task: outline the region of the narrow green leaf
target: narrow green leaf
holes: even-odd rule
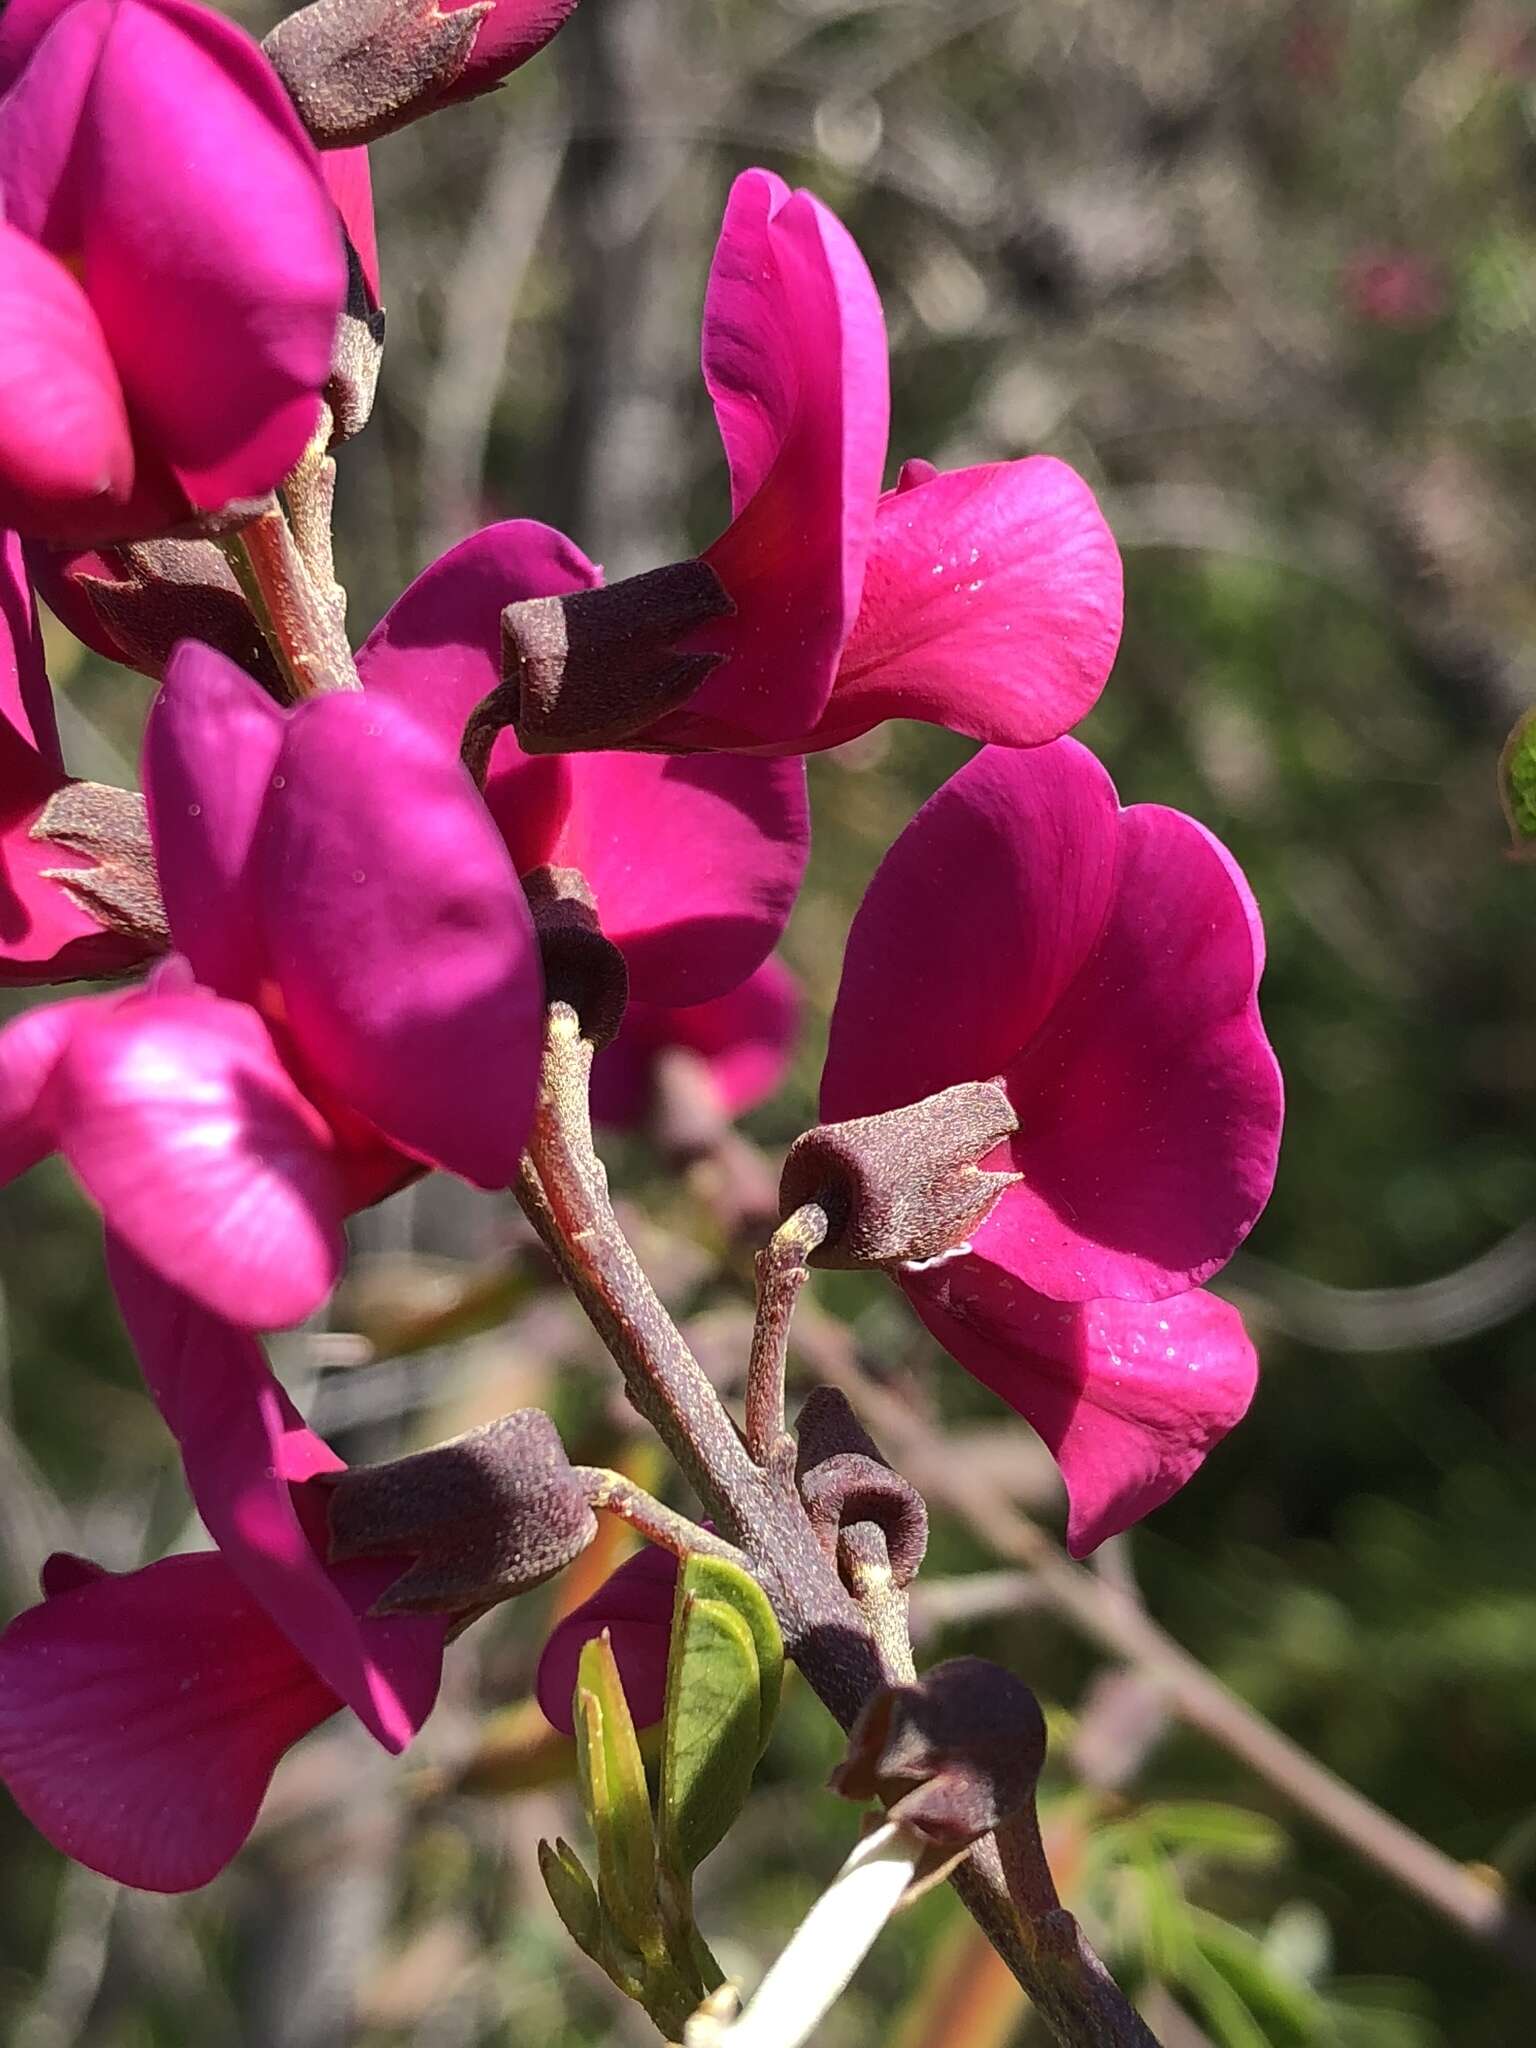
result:
[[[1269,1817],[1248,1810],[1216,1802],[1192,1801],[1148,1803],[1136,1818],[1164,1850],[1198,1849],[1232,1863],[1259,1864],[1277,1861],[1285,1854],[1288,1844],[1283,1830]]]
[[[729,1561],[695,1555],[687,1561],[681,1579],[681,1591],[728,1604],[745,1622],[752,1636],[759,1673],[759,1754],[765,1748],[772,1730],[781,1694],[784,1662],[782,1638],[771,1605],[758,1583],[747,1573]]]
[[[579,1778],[598,1853],[598,1891],[604,1910],[625,1940],[643,1957],[659,1955],[663,1942],[656,1892],[655,1840],[644,1765],[607,1631],[583,1646],[573,1704]]]
[[[730,1604],[682,1590],[674,1618],[665,1707],[659,1810],[662,1855],[668,1869],[682,1881],[723,1838],[746,1800],[758,1754],[761,1708],[760,1676],[753,1636],[746,1620]]]
[[[1527,712],[1518,721],[1508,738],[1499,763],[1499,789],[1516,856],[1527,859],[1536,856],[1536,712]]]
[[[552,1843],[542,1839],[538,1845],[539,1868],[555,1909],[574,1941],[590,1958],[602,1962],[602,1915],[596,1891],[584,1866],[564,1839]]]

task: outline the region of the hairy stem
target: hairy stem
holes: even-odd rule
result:
[[[747,1450],[758,1466],[769,1465],[785,1436],[785,1374],[790,1326],[795,1304],[808,1277],[808,1256],[827,1237],[828,1217],[819,1204],[807,1203],[785,1220],[756,1258],[757,1308],[747,1375],[745,1427]]]
[[[556,1001],[548,1009],[539,1105],[517,1193],[525,1212],[618,1365],[632,1404],[657,1431],[710,1511],[742,1549],[774,1607],[790,1655],[842,1727],[849,1728],[873,1691],[910,1675],[910,1658],[890,1659],[810,1527],[785,1460],[764,1470],[749,1455],[718,1396],[651,1287],[613,1214],[604,1170],[593,1149],[587,1097],[592,1051],[573,1008]],[[1157,2042],[1099,1962],[1071,1915],[1059,1909],[1031,1926],[1015,1911],[994,1840],[980,1841],[951,1879],[986,1935],[1033,2000],[1060,2048],[1157,2048]]]
[[[750,1562],[736,1546],[663,1504],[627,1476],[607,1468],[572,1467],[576,1478],[588,1487],[591,1507],[615,1514],[649,1542],[681,1559],[697,1554],[718,1558],[747,1569]]]

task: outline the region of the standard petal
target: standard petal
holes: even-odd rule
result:
[[[446,744],[457,750],[470,714],[501,682],[501,612],[515,601],[597,587],[602,574],[573,543],[555,529],[531,520],[508,520],[480,530],[439,557],[410,584],[363,643],[356,660],[365,692],[391,698]]]
[[[62,760],[51,688],[46,669],[42,637],[22,542],[16,532],[0,532],[0,718],[50,767],[62,773]],[[0,787],[8,787],[10,778],[0,776]]]
[[[729,530],[704,553],[736,606],[735,617],[693,635],[694,646],[728,656],[684,711],[661,723],[657,731],[688,745],[772,743],[796,740],[813,727],[827,700],[840,651],[857,613],[886,450],[889,392],[884,321],[872,278],[848,231],[811,193],[790,190],[770,172],[750,169],[733,184],[709,281],[704,311],[702,360],[730,472],[733,520]]]
[[[156,994],[88,1010],[71,1033],[51,1085],[59,1146],[113,1229],[150,1265],[214,1310],[249,1328],[280,1328],[301,1321],[327,1297],[342,1263],[341,1201],[329,1127],[293,1084],[259,1018],[247,1007],[204,994]]]
[[[344,230],[356,253],[374,308],[381,303],[381,282],[370,166],[366,144],[353,147],[325,151],[320,158],[320,172],[339,214]]]
[[[651,1105],[657,1059],[671,1050],[693,1054],[706,1067],[722,1113],[734,1118],[775,1092],[788,1068],[799,1019],[800,991],[788,969],[772,956],[739,987],[712,1001],[675,1009],[631,1001],[616,1040],[598,1054],[593,1066],[591,1092],[593,1114],[599,1121],[620,1127],[641,1124]]]
[[[552,860],[579,868],[593,887],[602,928],[625,955],[635,999],[674,1006],[706,1001],[741,983],[765,958],[784,930],[802,879],[810,840],[804,763],[797,759],[757,760],[726,756],[599,753],[569,757],[570,807]]]
[[[573,1732],[572,1704],[581,1652],[585,1644],[607,1629],[633,1719],[638,1727],[652,1726],[662,1718],[678,1562],[671,1554],[647,1544],[629,1557],[591,1597],[555,1625],[540,1656],[536,1685],[537,1700],[548,1722],[567,1735]]]
[[[94,515],[127,497],[133,481],[134,461],[124,396],[99,320],[81,286],[56,257],[0,218],[0,437],[0,522],[34,532],[73,527],[72,507],[81,503]]]
[[[900,1107],[961,1081],[1002,1075],[1046,1020],[1097,941],[1113,889],[1117,825],[1116,794],[1105,771],[1087,750],[1068,739],[1038,750],[985,749],[940,788],[898,838],[872,880],[850,931],[822,1086],[821,1113],[829,1121]]]
[[[819,746],[838,744],[889,718],[921,719],[988,741],[1030,747],[1059,737],[1091,709],[1111,669],[1123,619],[1123,579],[1118,551],[1087,483],[1060,461],[1037,457],[939,474],[888,495],[880,502],[859,615],[843,654],[830,702],[814,736]]]
[[[326,1086],[410,1155],[492,1189],[513,1182],[533,1112],[542,1032],[542,980],[528,906],[504,846],[457,756],[393,703],[355,694],[314,699],[292,715],[256,845],[267,946],[295,1044]]]
[[[1196,1472],[1208,1453],[1245,1414],[1255,1389],[1258,1361],[1235,1308],[1200,1289],[1147,1305],[1101,1300],[1068,1305],[1046,1300],[978,1256],[963,1258],[905,1286],[925,1325],[956,1360],[1030,1422],[1056,1457],[1069,1495],[1068,1547],[1079,1558],[1161,1505]]]
[[[80,1582],[16,1618],[0,1637],[0,1776],[23,1812],[59,1850],[116,1881],[153,1891],[179,1892],[205,1884],[230,1861],[250,1832],[277,1761],[290,1745],[341,1705],[243,1588],[221,1556],[207,1553],[174,1557],[126,1575],[105,1574]]]
[[[1136,806],[1121,814],[1113,901],[1098,943],[1044,1026],[1005,1071],[1021,1126],[1008,1148],[1024,1179],[999,1204],[975,1238],[977,1249],[1054,1299],[1155,1300],[1197,1284],[1221,1268],[1252,1226],[1273,1186],[1282,1118],[1282,1082],[1258,1014],[1257,910],[1235,864],[1199,825],[1161,806]]]
[[[432,1707],[440,1676],[444,1623],[436,1616],[372,1618],[366,1610],[401,1570],[403,1562],[326,1567],[316,1549],[324,1540],[324,1501],[305,1483],[343,1468],[342,1461],[306,1427],[273,1377],[258,1342],[168,1285],[109,1234],[108,1269],[146,1381],[180,1448],[193,1501],[233,1572],[319,1676],[391,1751],[404,1749]]]
[[[262,689],[230,660],[199,642],[183,641],[174,651],[146,723],[141,769],[167,918],[177,947],[188,958],[198,979],[222,995],[254,998],[264,975],[258,887],[251,869],[252,847],[262,807],[270,790],[285,729],[284,714]]]

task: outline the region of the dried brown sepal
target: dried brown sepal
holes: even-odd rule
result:
[[[548,1002],[567,1002],[579,1017],[582,1034],[599,1050],[617,1035],[628,999],[628,972],[622,953],[601,931],[595,899],[583,875],[575,868],[547,866],[532,870],[522,880],[539,942]]]
[[[677,643],[691,631],[733,613],[735,607],[709,565],[693,560],[659,568],[598,589],[525,600],[508,606],[502,614],[503,679],[501,723],[515,723],[520,744],[530,754],[617,747],[690,698],[723,657],[717,654],[679,651]]]
[[[866,1703],[851,1733],[847,1755],[828,1780],[833,1790],[854,1801],[881,1800],[894,1818],[919,1831],[945,1853],[959,1851],[1018,1815],[1031,1813],[1047,1747],[1043,1715],[1031,1690],[1014,1675],[982,1658],[962,1657],[940,1664],[911,1684],[883,1688]]]
[[[426,1451],[385,1464],[353,1468],[330,1481],[330,1557],[334,1563],[362,1557],[408,1557],[415,1560],[374,1605],[374,1613],[429,1612],[456,1614],[484,1608],[537,1586],[572,1561],[594,1538],[597,1526],[585,1483],[573,1473],[554,1425],[540,1410],[521,1410]]]
[[[169,951],[171,939],[160,894],[144,799],[140,794],[90,782],[68,782],[49,799],[29,836],[87,858],[94,864],[84,868],[61,867],[42,870],[46,878],[57,882],[90,914],[109,929],[136,939],[153,951]]]
[[[433,0],[314,0],[312,4],[285,18],[264,38],[263,49],[280,76],[304,124],[318,148],[335,149],[372,141],[433,111],[462,74],[483,19],[492,11],[492,0],[479,0],[444,15]]]
[[[209,540],[162,539],[128,544],[109,551],[106,558],[122,573],[111,579],[78,572],[71,579],[84,594],[127,663],[159,681],[173,647],[184,638],[196,639],[224,654],[276,696],[281,696],[281,683],[276,664],[222,551]]]
[[[815,1129],[798,1138],[787,1156],[780,1184],[780,1214],[787,1216],[806,1202],[819,1201],[833,1221],[827,1238],[811,1257],[811,1264],[824,1267],[897,1266],[934,1260],[964,1244],[1003,1192],[1022,1177],[1012,1172],[983,1171],[978,1162],[1017,1128],[1017,1117],[1000,1082],[960,1083],[910,1106]]]

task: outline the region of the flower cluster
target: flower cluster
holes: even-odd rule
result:
[[[414,1553],[340,1557],[329,1510],[341,1465],[280,1391],[259,1339],[316,1311],[345,1262],[345,1218],[429,1170],[493,1190],[517,1186],[538,1110],[546,1007],[568,999],[598,1047],[591,1102],[600,1121],[638,1126],[681,1062],[727,1119],[778,1085],[799,1022],[795,988],[772,956],[799,890],[809,837],[805,758],[893,718],[925,719],[987,743],[896,841],[853,922],[821,1092],[826,1127],[791,1154],[784,1201],[825,1208],[824,1260],[883,1264],[946,1351],[1034,1424],[1062,1466],[1077,1552],[1132,1523],[1181,1485],[1249,1402],[1256,1362],[1234,1310],[1203,1290],[1263,1208],[1276,1165],[1281,1091],[1255,1005],[1263,936],[1233,860],[1191,819],[1150,804],[1121,809],[1104,770],[1066,733],[1096,702],[1121,631],[1119,556],[1086,483],[1044,455],[947,472],[909,459],[885,490],[890,405],[881,303],[853,238],[818,198],[750,169],[732,187],[704,301],[701,362],[729,473],[732,522],[699,556],[611,586],[573,541],[530,518],[488,527],[427,566],[354,652],[340,640],[308,488],[367,411],[355,350],[381,300],[363,141],[489,86],[553,35],[574,0],[457,9],[333,0],[284,22],[264,49],[194,0],[11,0],[0,35],[0,981],[110,984],[21,1014],[0,1033],[0,1172],[60,1153],[101,1213],[121,1313],[215,1549],[115,1575],[74,1557],[49,1562],[43,1600],[0,1636],[0,1780],[62,1850],[126,1882],[169,1890],[204,1883],[240,1846],[283,1749],[342,1705],[398,1750],[431,1709],[446,1639],[484,1603],[465,1594],[423,1614],[390,1606]],[[92,648],[153,678],[139,794],[74,781],[62,765],[33,587]],[[540,1696],[564,1719],[581,1640],[607,1619],[636,1651],[636,1709],[658,1708],[673,1564],[646,1552],[551,1641]],[[884,1237],[855,1212],[876,1172],[928,1235]],[[956,1122],[957,1089],[992,1120]]]

